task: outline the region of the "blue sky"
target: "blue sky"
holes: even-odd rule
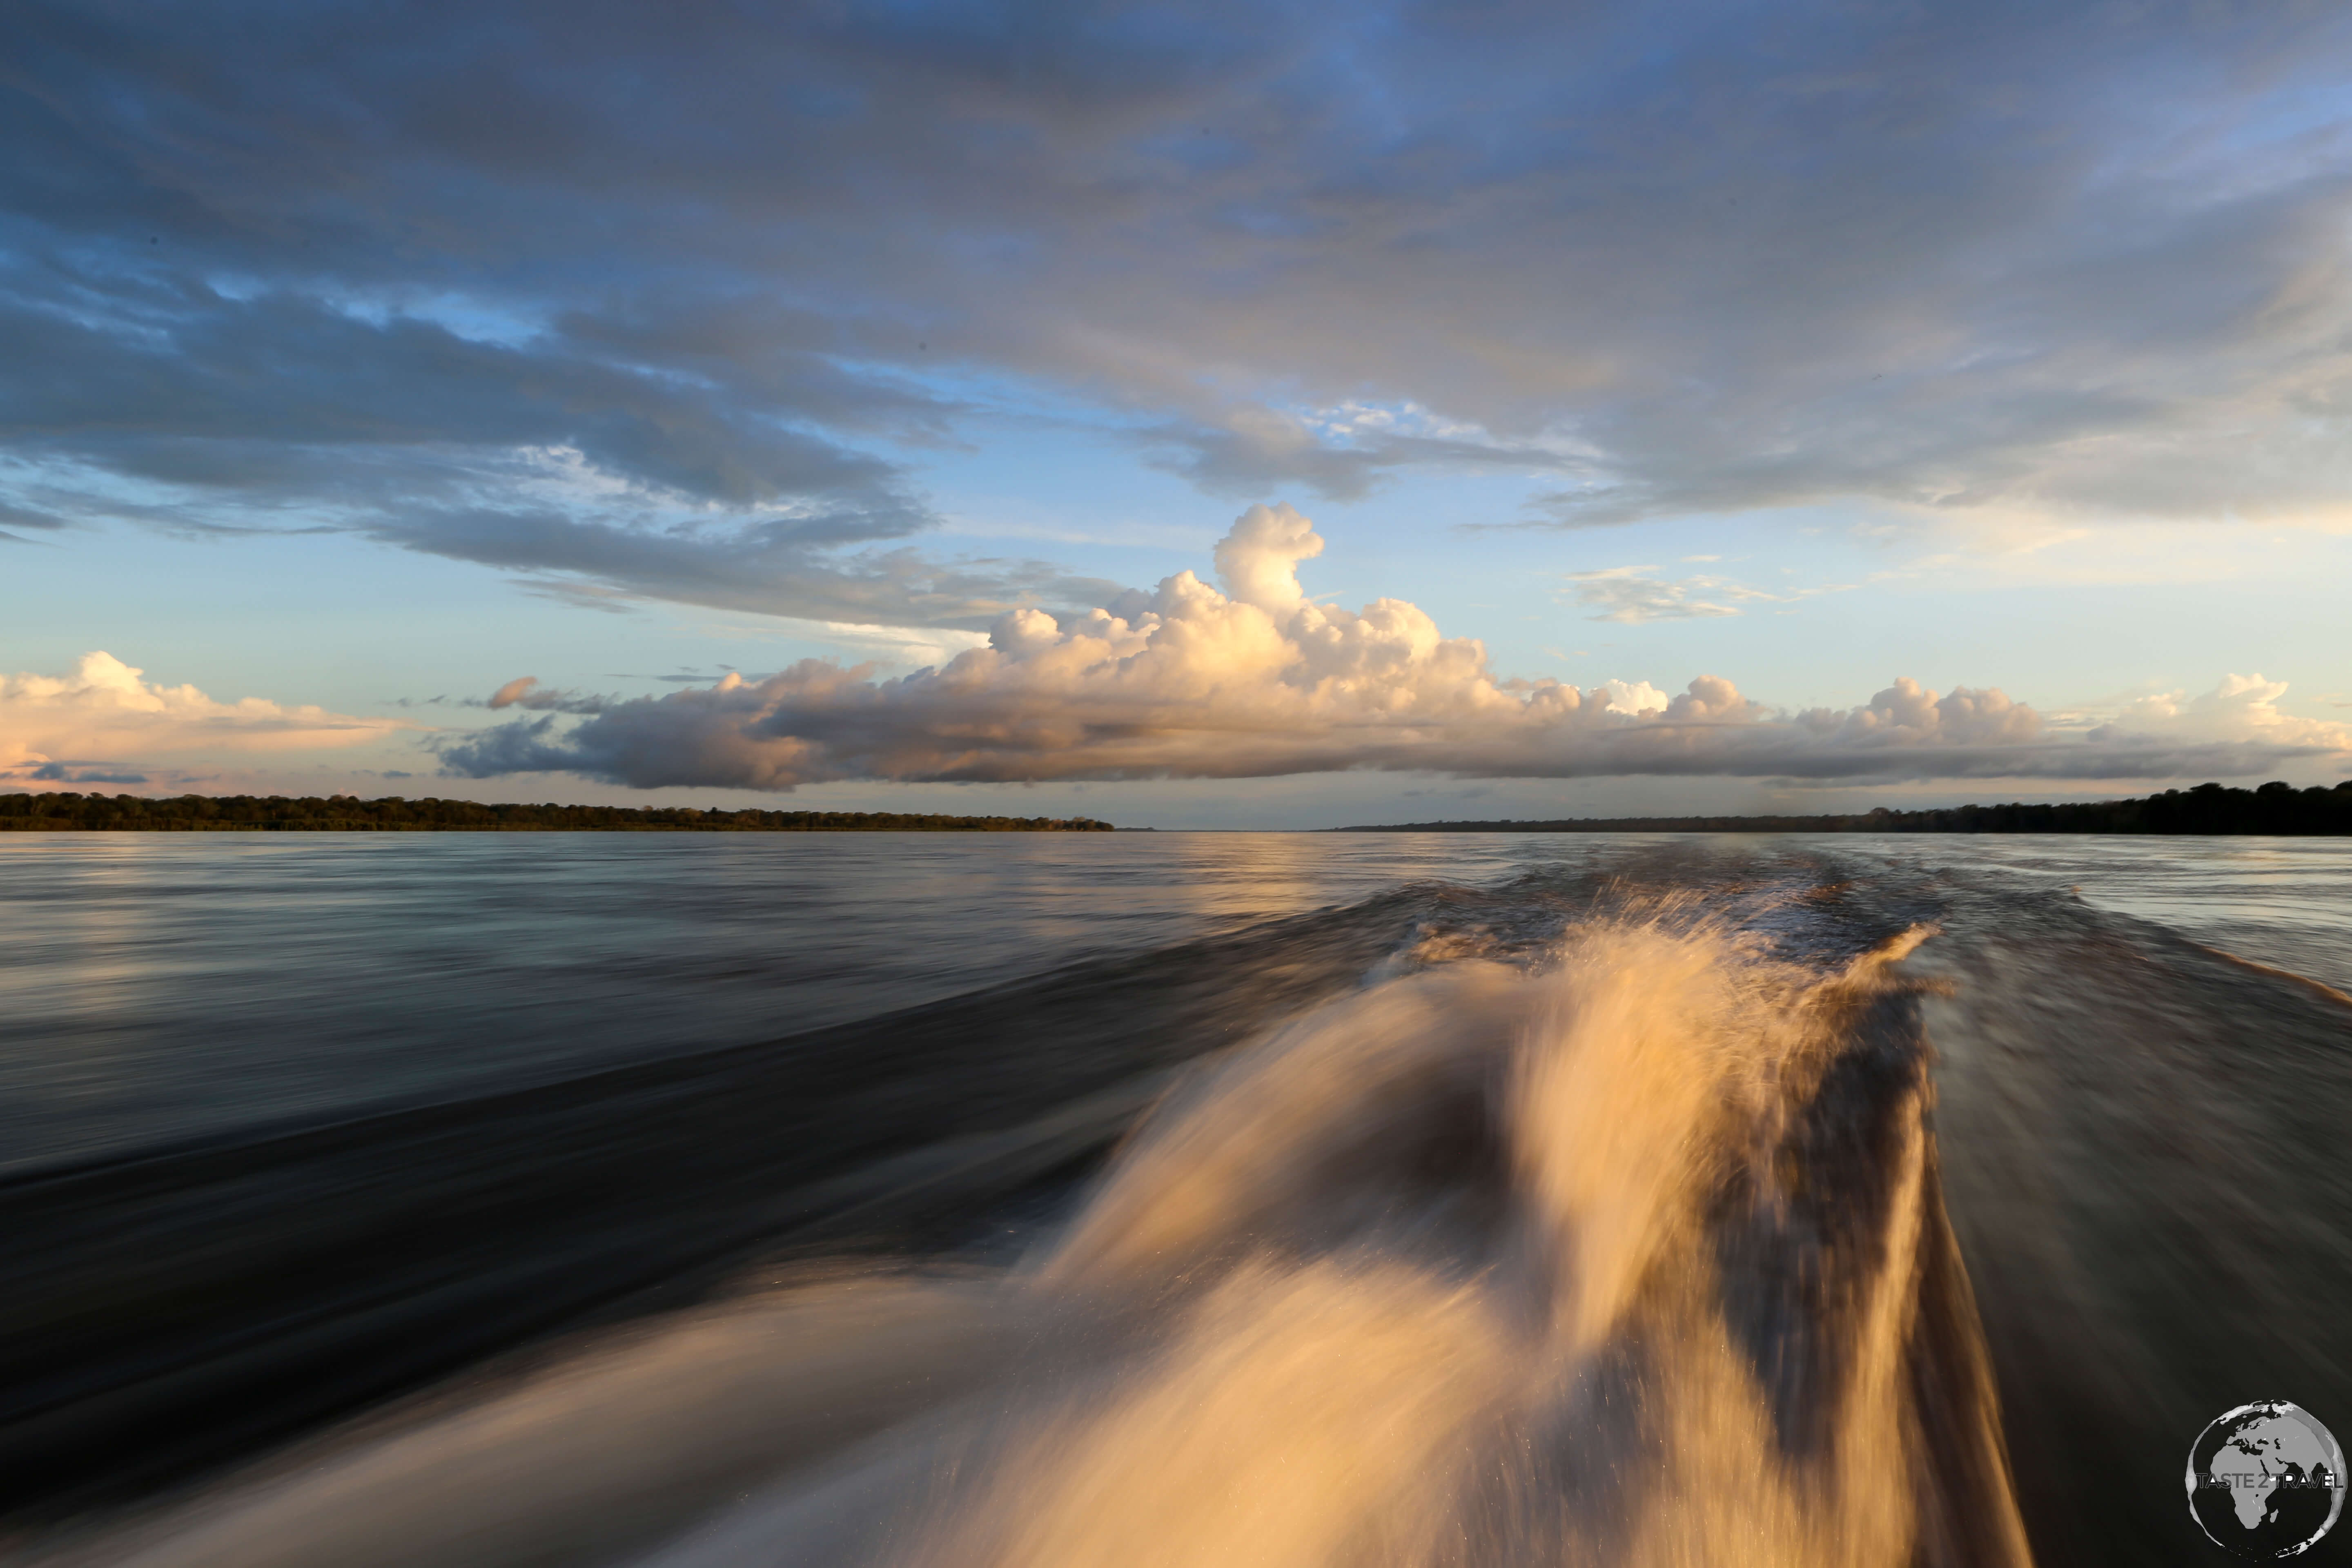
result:
[[[1378,818],[1755,809],[2113,794],[2215,777],[2334,782],[2350,761],[2351,405],[2352,22],[2336,6],[1500,5],[844,6],[771,16],[609,5],[16,6],[1,89],[0,527],[0,787],[256,790],[1095,814],[1138,826],[1314,826]]]

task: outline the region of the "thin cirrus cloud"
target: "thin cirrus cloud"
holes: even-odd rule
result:
[[[103,651],[92,651],[68,675],[22,673],[0,677],[0,784],[158,784],[161,775],[225,758],[280,758],[305,752],[337,752],[417,728],[403,721],[341,715],[314,706],[288,706],[257,697],[224,703],[192,685],[168,686],[144,679],[144,672]]]
[[[1725,617],[1740,615],[1739,603],[1773,597],[1767,594],[1707,575],[1669,582],[1648,575],[1655,567],[1632,566],[1567,574],[1574,601],[1595,611],[1591,619],[1632,624],[1664,619]]]
[[[2279,714],[2280,683],[2234,677],[2211,701],[2154,697],[2094,728],[2062,728],[1998,690],[1958,688],[1941,695],[1903,678],[1851,710],[1769,710],[1719,677],[1703,676],[1672,697],[1643,681],[1591,688],[1496,677],[1477,640],[1448,637],[1414,605],[1385,597],[1353,612],[1307,600],[1295,573],[1324,542],[1292,508],[1255,506],[1244,513],[1214,551],[1218,588],[1186,572],[1066,621],[1031,608],[1002,616],[986,646],[897,679],[874,679],[873,668],[808,659],[763,680],[740,676],[655,698],[586,700],[519,679],[499,689],[491,704],[547,712],[437,741],[446,773],[467,777],[561,771],[642,788],[691,784],[782,791],[824,781],[981,782],[1260,776],[1370,769],[1497,777],[1665,774],[1769,775],[1818,780],[1963,778],[2095,779],[2236,776],[2352,750],[2352,731]]]
[[[1292,487],[1346,500],[1414,470],[1524,475],[1531,523],[1584,527],[1853,498],[1900,512],[2342,521],[2352,480],[2351,175],[2339,84],[2352,56],[2352,14],[2338,6],[1718,4],[914,6],[690,7],[654,28],[619,0],[107,8],[36,0],[14,8],[1,89],[0,406],[0,517],[49,525],[343,529],[611,604],[645,596],[868,625],[977,629],[1018,605],[1076,611],[1098,595],[1041,564],[933,560],[922,458],[1037,392],[1102,439],[1219,494]]]
[[[1662,620],[1727,617],[1742,615],[1745,605],[1791,602],[1846,589],[1850,584],[1770,592],[1719,575],[1703,574],[1676,580],[1655,577],[1656,566],[1640,565],[1565,573],[1568,598],[1593,611],[1590,620],[1632,624]]]

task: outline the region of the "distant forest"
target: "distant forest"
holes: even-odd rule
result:
[[[1097,820],[851,812],[777,811],[478,803],[437,799],[184,795],[164,798],[60,792],[0,795],[0,831],[114,830],[177,831],[689,831],[1105,832],[1113,826]]]
[[[2299,789],[2275,781],[2249,791],[2211,783],[2141,798],[2076,804],[2012,804],[1908,811],[1878,808],[1864,814],[1837,816],[1656,817],[1538,821],[1436,822],[1340,828],[1342,832],[1748,832],[2217,835],[2352,835],[2352,780],[2333,786]]]

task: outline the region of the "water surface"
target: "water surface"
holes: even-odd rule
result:
[[[55,1561],[169,1565],[925,1563],[2131,1563],[2193,1557],[2181,1458],[2206,1420],[2250,1398],[2284,1397],[2352,1429],[2352,1364],[2336,1327],[2352,1291],[2352,844],[2309,840],[1289,835],[1,838],[3,1226],[21,1263],[0,1320],[0,1507]]]

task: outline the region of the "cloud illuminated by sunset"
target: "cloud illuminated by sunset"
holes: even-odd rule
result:
[[[223,703],[191,685],[167,686],[144,680],[142,671],[101,650],[85,654],[71,675],[0,675],[0,784],[17,787],[150,783],[140,769],[265,754],[307,753],[347,748],[416,727],[400,721],[344,716],[313,706],[287,706],[258,697]]]
[[[1701,676],[1671,699],[1650,684],[1614,680],[1594,687],[1496,676],[1477,639],[1448,637],[1412,603],[1383,597],[1354,612],[1309,602],[1296,579],[1297,563],[1322,553],[1325,542],[1293,508],[1255,506],[1244,512],[1213,552],[1223,592],[1187,571],[1078,616],[1015,610],[998,620],[988,646],[899,679],[875,679],[873,668],[810,659],[761,681],[740,677],[654,699],[604,701],[536,691],[529,677],[508,682],[488,701],[590,714],[567,731],[553,713],[443,742],[448,771],[465,776],[566,771],[643,788],[681,784],[775,790],[844,778],[947,783],[1261,776],[1364,769],[1552,779],[1602,774],[1738,774],[1822,779],[1988,778],[2102,779],[2236,773],[2352,747],[2344,726],[2284,721],[2269,704],[2284,687],[2233,678],[2211,703],[2143,702],[2088,736],[2053,734],[2039,713],[1996,689],[1929,690],[1903,677],[1853,709],[1790,712],[1764,708],[1723,677]]]

